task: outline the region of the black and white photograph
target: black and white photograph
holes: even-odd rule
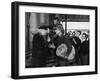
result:
[[[34,78],[48,77],[63,76],[80,75],[97,74],[97,7],[95,6],[67,5],[55,4],[41,3],[21,2],[13,2],[12,5],[12,58],[11,62],[12,66],[11,77],[15,79]]]
[[[25,15],[25,56],[25,67],[27,68],[31,68],[48,67],[54,67],[69,66],[73,66],[85,65],[89,65],[89,41],[90,33],[89,35],[90,29],[90,19],[89,15],[71,14],[54,14],[42,13],[26,12]]]

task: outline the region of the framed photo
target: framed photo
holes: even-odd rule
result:
[[[90,6],[70,5],[55,4],[41,3],[20,2],[12,2],[12,35],[12,49],[11,60],[12,64],[11,71],[11,77],[15,79],[35,78],[46,77],[65,76],[80,75],[93,74],[97,74],[97,7],[95,6]]]

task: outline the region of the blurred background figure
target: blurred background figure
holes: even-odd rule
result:
[[[82,42],[80,48],[80,53],[79,51],[81,60],[82,65],[89,65],[89,36],[85,33],[83,33],[82,36]]]
[[[81,36],[81,31],[77,30],[75,36],[79,38],[80,40]]]

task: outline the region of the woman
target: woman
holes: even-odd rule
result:
[[[75,55],[75,51],[74,47],[73,47],[68,39],[69,38],[67,38],[62,34],[64,34],[64,30],[62,26],[60,25],[58,25],[55,31],[57,36],[56,37],[53,42],[54,42],[55,47],[56,51],[57,61],[57,66],[65,66],[69,65],[68,62],[73,60]]]

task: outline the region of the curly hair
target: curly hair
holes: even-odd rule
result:
[[[62,24],[57,24],[56,28],[57,27],[60,31],[61,29],[62,34],[64,34],[64,30]]]

